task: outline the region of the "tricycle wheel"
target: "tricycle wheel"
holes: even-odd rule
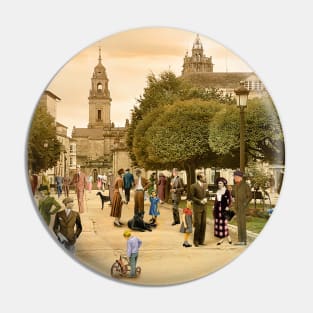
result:
[[[122,275],[122,269],[119,263],[117,262],[116,262],[112,265],[111,270],[111,276],[114,277],[118,277]]]

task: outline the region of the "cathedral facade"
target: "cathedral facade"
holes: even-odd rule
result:
[[[214,72],[213,69],[214,64],[213,63],[212,56],[208,57],[204,54],[204,49],[198,34],[192,46],[192,53],[190,57],[187,52],[183,61],[182,78],[189,82],[195,86],[207,88],[213,88],[221,90],[226,95],[234,95],[234,89],[238,88],[240,81],[244,81],[245,87],[249,89],[249,97],[252,98],[267,95],[267,92],[263,84],[254,72]]]
[[[101,56],[101,51],[99,48],[99,56],[98,63],[95,67],[91,79],[91,87],[88,98],[89,108],[89,122],[87,128],[78,128],[74,127],[72,133],[71,144],[76,153],[76,161],[71,163],[73,170],[78,163],[87,175],[92,175],[95,182],[98,174],[106,174],[110,171],[116,173],[119,168],[125,168],[130,166],[130,161],[126,147],[126,139],[127,129],[130,121],[126,120],[124,127],[116,127],[112,121],[110,116],[111,106],[111,98],[108,84],[109,80],[105,68],[102,63]]]

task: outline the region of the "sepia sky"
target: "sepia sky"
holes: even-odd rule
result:
[[[93,71],[98,62],[99,48],[101,46],[102,63],[105,67],[109,82],[109,88],[112,100],[111,105],[111,120],[117,126],[125,126],[125,118],[130,118],[130,111],[133,107],[146,86],[146,77],[152,72],[157,76],[164,70],[172,70],[177,76],[181,75],[183,60],[187,50],[190,56],[193,43],[196,37],[196,33],[173,28],[143,28],[115,34],[104,38],[83,49],[63,66],[54,77],[46,88],[62,99],[57,105],[57,121],[68,127],[68,135],[71,136],[72,127],[87,127],[88,121],[88,99]],[[199,33],[204,50],[204,54],[208,57],[212,56],[214,72],[242,72],[253,71],[246,63],[224,46]]]

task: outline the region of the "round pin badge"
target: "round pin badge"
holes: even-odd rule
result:
[[[51,244],[57,245],[81,264],[106,278],[129,284],[151,286],[164,286],[190,282],[222,269],[252,245],[275,211],[283,181],[285,164],[283,132],[278,113],[266,86],[256,73],[237,55],[219,43],[201,34],[179,29],[154,27],[128,30],[99,40],[78,53],[60,69],[40,95],[32,116],[27,141],[27,152],[29,187],[39,219],[52,237]]]

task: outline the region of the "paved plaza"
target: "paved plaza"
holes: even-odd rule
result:
[[[137,265],[143,269],[140,276],[136,278],[122,278],[118,280],[135,284],[156,286],[182,283],[203,277],[224,267],[242,253],[249,246],[241,246],[231,245],[225,240],[221,246],[216,246],[217,238],[214,238],[212,221],[208,218],[207,222],[206,245],[204,246],[186,248],[182,246],[184,235],[179,232],[180,225],[172,226],[172,212],[170,204],[159,204],[160,214],[158,221],[158,226],[151,231],[142,232],[132,231],[133,235],[138,236],[143,242]],[[75,258],[88,270],[89,269],[111,280],[110,273],[111,266],[120,254],[125,254],[126,242],[122,235],[127,226],[127,221],[133,217],[133,197],[131,193],[131,200],[128,204],[123,206],[121,221],[126,225],[120,228],[113,226],[113,217],[110,217],[110,206],[107,202],[101,211],[101,202],[96,189],[89,192],[85,191],[86,212],[81,215],[83,230],[77,242]],[[145,221],[150,220],[148,199],[145,203]],[[78,209],[76,195],[72,190],[70,196],[75,199],[74,210]],[[234,243],[237,239],[237,235],[232,227],[230,232]],[[64,195],[58,200],[62,202]],[[53,218],[49,227],[52,228]]]

